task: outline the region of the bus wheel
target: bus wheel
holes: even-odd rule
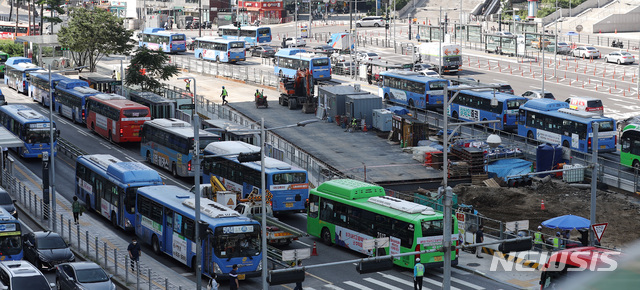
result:
[[[157,235],[153,235],[152,240],[152,248],[154,252],[155,253],[159,255],[160,254],[160,250],[159,241]]]
[[[112,212],[111,215],[111,222],[114,227],[118,227],[117,221],[116,214],[113,210]]]
[[[527,134],[527,138],[530,139],[534,139],[534,135],[533,135],[532,131],[529,131]]]
[[[634,160],[633,163],[633,165],[632,165],[635,170],[640,170],[640,161],[636,160]]]
[[[95,125],[92,121],[91,126],[91,130],[94,131],[95,131]]]
[[[77,123],[76,120],[76,118],[75,113],[72,113],[72,121],[73,123]]]
[[[321,233],[321,236],[323,241],[326,245],[330,246],[332,245],[331,234],[328,228],[324,227]]]
[[[176,177],[178,176],[177,172],[177,168],[174,162],[172,165],[172,169],[171,171],[173,176]]]

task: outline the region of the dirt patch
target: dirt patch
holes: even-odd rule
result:
[[[573,187],[562,181],[553,179],[546,183],[536,182],[531,186],[516,188],[491,188],[466,184],[455,186],[454,191],[458,196],[459,202],[472,205],[482,214],[487,217],[505,222],[521,220],[529,220],[530,230],[534,230],[545,220],[562,215],[571,214],[590,219],[590,189],[585,189]],[[609,223],[602,239],[602,246],[621,248],[640,238],[640,221],[638,217],[640,213],[640,200],[637,196],[609,191],[597,190],[596,222],[605,222]],[[557,230],[543,228],[543,232],[547,235],[553,235]],[[572,240],[577,240],[580,234],[574,229],[571,233]],[[541,203],[543,199],[545,204],[545,210],[541,210]]]

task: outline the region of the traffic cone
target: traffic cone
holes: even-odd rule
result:
[[[363,127],[362,131],[365,132],[369,131],[367,129],[366,121],[363,121]]]
[[[316,242],[314,242],[311,256],[318,256],[316,244]]]
[[[545,206],[543,198],[541,201],[541,210],[545,210]],[[315,248],[315,242],[314,244],[314,250]]]

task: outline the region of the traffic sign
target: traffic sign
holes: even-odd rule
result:
[[[373,239],[363,240],[363,244],[362,248],[368,250],[374,249],[377,245],[377,248],[385,248],[389,246],[389,239],[390,238],[386,237],[385,238],[381,238]]]
[[[603,234],[607,227],[608,223],[603,223],[599,224],[593,224],[592,227],[596,238],[600,243]]]
[[[282,261],[294,261],[299,260],[306,259],[310,258],[311,254],[310,248],[301,248],[303,249],[288,250],[282,251]]]
[[[465,222],[465,214],[460,212],[458,212],[457,214],[456,212],[456,217],[459,223],[460,222]]]

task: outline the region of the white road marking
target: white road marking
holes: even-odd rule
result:
[[[344,290],[344,289],[334,285],[328,284],[326,285],[324,285],[323,288],[327,289],[340,290]]]
[[[309,247],[310,247],[312,246],[308,244],[298,240],[296,240],[296,242],[306,246]]]
[[[361,290],[374,290],[370,288],[369,288],[354,282],[350,281],[345,281],[344,283],[351,286]]]
[[[362,280],[384,287],[385,289],[394,290],[402,290],[402,288],[395,287],[391,285],[375,279],[371,278],[365,278]]]
[[[471,288],[479,290],[481,290],[485,289],[485,288],[475,284],[453,277],[451,277],[451,281],[465,286]],[[443,278],[442,274],[438,273],[434,273],[435,275]]]

